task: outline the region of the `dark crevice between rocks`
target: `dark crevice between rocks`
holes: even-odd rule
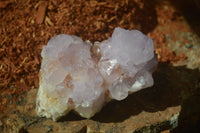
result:
[[[192,30],[196,32],[199,37],[200,37],[200,0],[169,0],[172,5],[181,13],[182,13],[182,14],[192,29]]]
[[[159,133],[165,130],[171,129],[173,127],[171,126],[169,121],[165,121],[160,123],[159,123],[147,126],[141,128],[134,131],[134,133],[142,133],[146,132],[155,133]]]
[[[186,98],[183,102],[181,111],[179,116],[178,123],[178,127],[173,130],[172,129],[172,133],[185,133],[183,132],[190,133],[200,133],[200,78],[199,81],[199,85],[195,91],[196,92],[192,95]]]
[[[84,120],[84,118],[83,118],[73,111],[70,111],[68,114],[58,119],[57,122],[61,122],[70,121],[77,121]]]

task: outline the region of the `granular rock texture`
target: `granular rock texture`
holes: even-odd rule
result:
[[[152,40],[137,30],[126,30],[119,28],[115,28],[114,32],[111,38],[102,42],[96,42],[94,46],[97,48],[92,50],[90,42],[83,42],[81,38],[72,35],[62,34],[52,38],[42,50],[42,57],[43,59],[40,72],[40,84],[36,106],[37,114],[55,120],[66,114],[71,110],[74,110],[83,117],[88,118],[92,117],[97,112],[101,109],[105,102],[109,101],[110,99],[123,100],[131,93],[153,85],[152,71],[153,72],[157,64],[157,58],[154,52],[154,45]]]

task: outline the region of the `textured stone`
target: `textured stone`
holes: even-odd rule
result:
[[[0,132],[4,133],[11,132],[28,132],[32,133],[39,132],[54,132],[52,133],[63,132],[75,133],[87,130],[88,133],[99,132],[118,132],[122,133],[133,132],[153,132],[157,133],[168,129],[171,130],[178,125],[183,133],[188,127],[185,124],[189,125],[193,131],[193,125],[195,124],[193,120],[197,121],[199,117],[200,112],[199,105],[199,97],[200,93],[199,89],[199,83],[200,75],[199,71],[195,70],[186,69],[185,67],[174,67],[171,65],[163,64],[159,64],[158,68],[154,74],[155,85],[153,87],[139,91],[130,95],[129,97],[124,100],[120,101],[113,101],[109,103],[98,113],[94,117],[90,119],[84,119],[80,117],[72,112],[62,118],[57,122],[55,122],[49,119],[38,117],[35,111],[35,108],[29,108],[32,109],[28,111],[24,108],[32,104],[35,105],[35,100],[38,90],[39,89],[33,89],[26,94],[23,100],[22,104],[16,105],[16,107],[9,108],[5,115],[1,115],[2,126],[0,126]],[[187,121],[188,117],[190,121]]]
[[[92,50],[89,42],[83,42],[81,38],[71,35],[62,34],[52,38],[43,49],[41,54],[43,59],[40,72],[40,85],[36,105],[37,115],[42,116],[56,120],[60,117],[66,114],[71,110],[74,110],[79,113],[82,117],[89,118],[101,109],[104,104],[111,99],[122,100],[126,98],[131,93],[153,85],[152,71],[153,72],[157,64],[157,58],[154,52],[154,45],[152,40],[137,30],[125,30],[120,28],[116,28],[111,38],[102,42],[96,42],[94,46],[96,48]]]

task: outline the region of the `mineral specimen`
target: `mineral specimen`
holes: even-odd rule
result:
[[[154,52],[154,45],[152,40],[137,30],[127,30],[120,28],[115,28],[111,38],[102,42],[96,42],[92,46],[90,42],[83,42],[81,38],[71,35],[63,34],[53,37],[43,49],[41,54],[43,59],[40,72],[40,84],[36,102],[36,110],[38,115],[56,120],[62,116],[67,114],[69,111],[74,110],[83,117],[88,118],[92,117],[95,113],[99,111],[105,103],[112,99],[123,100],[131,93],[153,85],[153,81],[152,74],[157,65],[157,58]]]

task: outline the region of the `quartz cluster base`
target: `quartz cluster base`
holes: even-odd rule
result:
[[[93,46],[89,41],[84,42],[82,39],[76,36],[72,35],[63,34],[53,37],[43,49],[41,55],[43,59],[42,61],[40,73],[40,84],[36,102],[36,111],[38,115],[43,117],[52,118],[54,121],[70,112],[68,111],[74,110],[83,117],[88,118],[92,117],[99,111],[100,111],[104,104],[112,99],[121,100],[125,99],[130,94],[139,90],[152,86],[154,81],[153,82],[152,74],[157,65],[157,58],[154,52],[154,45],[152,39],[151,39],[139,31],[135,30],[127,30],[120,28],[115,28],[111,38],[102,42],[95,42]]]

